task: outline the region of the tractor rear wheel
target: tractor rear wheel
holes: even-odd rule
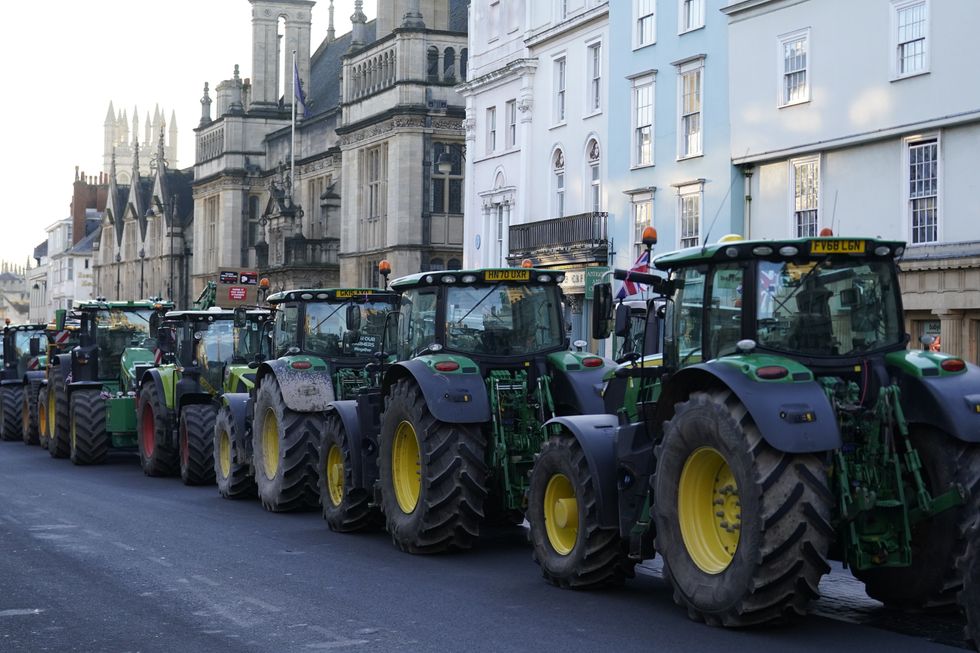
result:
[[[70,446],[68,438],[69,415],[68,394],[68,380],[71,370],[69,365],[62,364],[54,367],[53,376],[53,387],[49,383],[48,390],[48,431],[49,435],[48,448],[49,455],[55,458],[66,458],[70,452]]]
[[[884,568],[855,571],[855,576],[864,582],[867,594],[892,608],[903,609],[954,610],[957,592],[962,588],[962,574],[956,569],[956,561],[967,549],[969,528],[980,515],[980,445],[965,443],[937,430],[925,428],[912,429],[910,439],[922,463],[922,473],[927,489],[935,496],[958,484],[966,491],[967,497],[964,504],[916,524],[912,529],[912,565],[902,568]],[[905,496],[914,496],[910,489]]]
[[[446,423],[435,419],[428,410],[424,396],[413,379],[400,379],[392,388],[382,418],[379,447],[379,458],[382,510],[385,514],[387,528],[396,546],[410,553],[434,553],[471,548],[479,536],[487,493],[488,470],[485,461],[486,440],[479,425]]]
[[[43,449],[47,449],[49,440],[49,412],[47,386],[43,385],[39,387],[37,394],[37,410],[38,420],[39,446]]]
[[[233,499],[255,496],[256,491],[254,478],[247,463],[243,463],[236,453],[242,451],[245,445],[243,434],[238,433],[231,411],[228,407],[222,407],[218,412],[215,420],[213,450],[216,481],[220,493],[224,498]]]
[[[253,429],[253,454],[257,492],[264,508],[273,512],[281,512],[315,508],[319,500],[317,485],[318,438],[322,428],[322,419],[319,413],[304,413],[291,410],[286,405],[276,379],[270,374],[262,380],[256,395]]]
[[[972,530],[969,546],[965,555],[960,558],[959,569],[964,579],[964,585],[959,595],[959,601],[966,617],[966,639],[980,651],[980,521],[978,521]]]
[[[22,406],[22,432],[25,445],[35,445],[39,444],[38,418],[38,404],[37,404],[39,384],[35,381],[31,381],[24,388],[24,392]]]
[[[744,626],[769,622],[806,612],[809,602],[818,596],[819,579],[830,570],[825,558],[834,533],[829,521],[833,502],[826,473],[817,455],[781,453],[766,443],[739,398],[726,389],[708,393],[698,392],[677,406],[675,415],[666,426],[664,438],[656,450],[657,466],[654,480],[656,549],[663,556],[665,575],[673,586],[675,602],[687,609],[690,618],[720,626]]]
[[[208,485],[215,483],[214,456],[213,452],[214,438],[214,428],[216,417],[216,409],[211,404],[194,404],[184,407],[181,413],[179,423],[180,479],[187,485]]]
[[[0,389],[0,404],[2,404],[2,424],[0,424],[0,439],[7,441],[22,440],[22,418],[23,386],[10,384]]]
[[[583,450],[576,438],[566,435],[552,437],[544,444],[531,472],[527,515],[534,558],[540,566],[545,579],[555,585],[568,588],[588,588],[620,584],[628,577],[632,577],[635,563],[627,557],[627,544],[619,535],[618,528],[603,528],[598,525],[599,511],[596,481],[591,472]]]
[[[145,474],[149,476],[172,476],[176,473],[178,465],[178,453],[170,441],[170,425],[169,412],[156,385],[151,382],[143,385],[139,397],[137,415],[137,424],[138,446],[141,465]]]
[[[376,508],[370,506],[370,494],[368,489],[354,486],[352,453],[342,420],[335,412],[326,416],[323,435],[320,445],[319,474],[319,492],[323,516],[331,530],[337,532],[352,532],[378,525],[380,516]]]
[[[89,465],[102,464],[107,457],[110,441],[106,428],[106,403],[99,390],[75,390],[70,399],[69,435],[70,451],[69,455],[71,462],[77,465]]]

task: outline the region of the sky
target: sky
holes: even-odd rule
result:
[[[51,0],[49,17],[20,12],[20,29],[6,30],[0,45],[0,69],[5,87],[0,152],[0,190],[8,208],[0,216],[0,260],[23,265],[46,235],[45,228],[68,215],[76,166],[89,177],[102,170],[104,123],[110,100],[117,111],[125,109],[131,123],[135,106],[139,110],[141,138],[146,114],[159,106],[168,120],[174,110],[178,129],[178,167],[193,166],[195,128],[200,120],[204,81],[209,83],[212,101],[217,83],[232,77],[235,63],[239,65],[242,78],[251,77],[251,6],[248,0],[93,0],[85,3],[74,0]],[[312,12],[311,53],[324,40],[328,24],[328,0],[318,0]],[[349,32],[354,0],[334,0],[336,35]],[[376,0],[365,0],[363,9],[369,20],[376,16]]]

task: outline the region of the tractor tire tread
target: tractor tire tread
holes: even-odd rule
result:
[[[187,447],[187,457],[186,464],[181,458],[180,469],[181,480],[187,485],[210,485],[215,483],[214,456],[213,452],[216,409],[210,404],[193,404],[185,407],[181,412],[181,431],[186,435]]]
[[[236,461],[234,453],[236,446],[243,445],[240,441],[241,435],[235,432],[235,425],[231,412],[228,408],[224,407],[218,411],[215,421],[213,449],[215,477],[219,492],[226,499],[252,498],[256,496],[255,481],[248,464]],[[219,438],[222,431],[228,434],[232,446],[230,470],[227,478],[222,474],[220,460],[218,459],[220,448]]]
[[[68,429],[74,428],[74,446],[72,446],[72,437],[69,438],[69,458],[74,465],[95,465],[104,463],[108,455],[110,441],[106,429],[106,404],[99,390],[77,390],[71,394],[70,419],[73,423]]]

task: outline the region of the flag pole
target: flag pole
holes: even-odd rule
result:
[[[294,49],[292,52],[292,59],[294,74],[292,97],[292,114],[291,137],[290,166],[290,196],[292,196],[293,188],[295,180],[294,174],[295,164],[295,150],[296,128],[296,102],[297,82],[295,78],[297,68],[296,57],[297,53]]]

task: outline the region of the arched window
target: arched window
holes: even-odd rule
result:
[[[259,200],[258,196],[250,195],[248,201],[248,223],[247,242],[248,246],[253,246],[259,241]]]
[[[467,80],[468,51],[467,47],[460,50],[459,65],[459,70],[460,78],[463,82]]]
[[[597,140],[593,138],[589,141],[586,149],[587,155],[589,178],[589,200],[590,210],[594,213],[601,211],[602,199],[601,177],[600,170],[600,147]]]
[[[443,71],[443,81],[455,81],[455,51],[452,47],[448,47],[444,50]]]
[[[462,269],[461,263],[460,259],[452,258],[448,260],[447,269],[450,270],[458,270]]]
[[[430,46],[427,51],[427,80],[430,82],[439,82],[439,50],[434,46]]]
[[[554,154],[552,163],[553,171],[553,212],[556,217],[563,217],[565,213],[565,161],[562,149],[557,149]]]
[[[442,258],[435,257],[429,260],[429,271],[440,271],[445,269]]]

